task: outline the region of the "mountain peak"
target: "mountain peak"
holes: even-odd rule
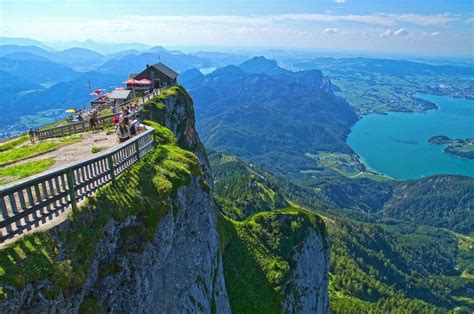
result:
[[[273,75],[284,75],[290,72],[278,66],[277,62],[274,60],[268,59],[263,56],[258,56],[260,57],[255,57],[246,61],[239,65],[239,68],[248,73],[262,74]]]
[[[245,73],[243,69],[234,65],[230,65],[216,70],[210,74],[208,75],[215,77],[215,76],[228,75],[245,75]]]

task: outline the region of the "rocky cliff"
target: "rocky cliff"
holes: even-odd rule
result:
[[[195,130],[194,110],[191,99],[183,88],[174,87],[144,105],[143,115],[156,130],[156,138],[160,144],[150,155],[133,166],[112,185],[106,186],[82,205],[78,212],[70,215],[70,219],[56,228],[24,238],[0,252],[0,312],[102,312],[211,313],[231,313],[228,291],[236,287],[225,285],[229,275],[224,269],[222,227],[218,225],[216,206],[211,194],[213,180],[205,151]],[[286,300],[278,306],[285,312],[326,312],[328,308],[327,290],[328,246],[322,246],[327,239],[319,233],[311,233],[295,256],[292,274],[283,294],[278,299]],[[262,299],[263,304],[271,301]]]
[[[230,312],[223,276],[222,260],[218,251],[219,246],[215,207],[209,188],[211,175],[204,150],[194,129],[194,115],[191,100],[182,88],[174,88],[144,105],[144,117],[169,128],[158,128],[157,140],[163,144],[161,155],[167,153],[167,160],[154,156],[149,157],[153,162],[135,166],[141,168],[137,176],[139,180],[155,168],[161,166],[166,175],[160,178],[166,183],[171,182],[173,186],[169,196],[162,200],[150,198],[156,202],[164,202],[157,215],[159,222],[150,234],[142,228],[147,225],[146,217],[140,213],[128,215],[123,219],[108,217],[89,257],[82,261],[88,266],[81,275],[77,274],[73,270],[82,268],[80,264],[74,265],[75,251],[82,250],[67,238],[68,233],[75,234],[78,228],[74,218],[45,234],[54,249],[48,253],[58,267],[42,273],[45,277],[18,285],[2,283],[4,298],[0,303],[0,312],[73,312],[84,311],[181,313],[186,312]],[[179,169],[187,163],[166,169],[166,163],[171,163],[182,157],[170,155],[179,147],[192,151],[199,161],[199,169]],[[65,278],[55,278],[55,270],[61,274],[82,277],[64,284]],[[184,175],[179,171],[191,171],[190,179],[185,182],[173,179]],[[13,250],[36,240],[34,236],[20,241]],[[132,187],[125,183],[125,190],[113,192],[127,194]],[[82,208],[80,216],[88,211],[93,200]],[[61,268],[70,263],[72,268],[69,274]],[[13,267],[2,265],[5,270],[15,271]],[[143,190],[139,198],[149,198]],[[98,219],[94,214],[89,213],[87,218]],[[31,253],[32,262],[38,259]],[[95,201],[101,202],[101,194]],[[168,174],[174,170],[174,175]]]
[[[329,313],[329,296],[328,291],[330,247],[324,223],[317,215],[301,209],[293,208],[258,213],[241,222],[237,222],[222,218],[218,220],[223,244],[224,271],[228,294],[232,310],[241,313]]]
[[[292,271],[289,280],[286,284],[287,288],[282,307],[285,313],[329,313],[329,297],[328,288],[329,276],[330,254],[329,250],[322,237],[313,231],[312,231],[303,242],[302,249],[294,254],[293,259],[295,263],[295,267]]]

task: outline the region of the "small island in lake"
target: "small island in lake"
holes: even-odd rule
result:
[[[442,135],[432,136],[428,141],[428,143],[438,145],[443,144],[448,145],[444,148],[444,152],[451,154],[456,155],[463,158],[474,159],[474,138],[460,139],[450,139],[449,137]]]

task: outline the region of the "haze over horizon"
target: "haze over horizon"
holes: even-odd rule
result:
[[[270,48],[300,50],[350,51],[364,53],[388,53],[431,57],[472,57],[474,44],[473,31],[473,1],[411,1],[385,1],[375,4],[370,1],[342,0],[308,1],[273,1],[271,5],[264,1],[242,1],[222,2],[210,0],[192,2],[182,1],[161,1],[157,3],[142,0],[134,1],[50,1],[0,1],[0,36],[11,37],[25,37],[50,43],[90,40],[117,43],[135,42],[152,45],[162,45],[167,47],[232,49],[237,47],[241,49],[265,49]]]

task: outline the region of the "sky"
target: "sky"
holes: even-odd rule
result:
[[[169,47],[223,48],[251,48],[319,51],[323,50],[365,52],[379,52],[423,56],[433,56],[474,57],[474,0],[299,0],[249,1],[221,0],[187,1],[103,0],[99,1],[83,0],[42,1],[0,0],[0,37],[25,37],[48,42],[93,40],[107,42],[136,42]]]

